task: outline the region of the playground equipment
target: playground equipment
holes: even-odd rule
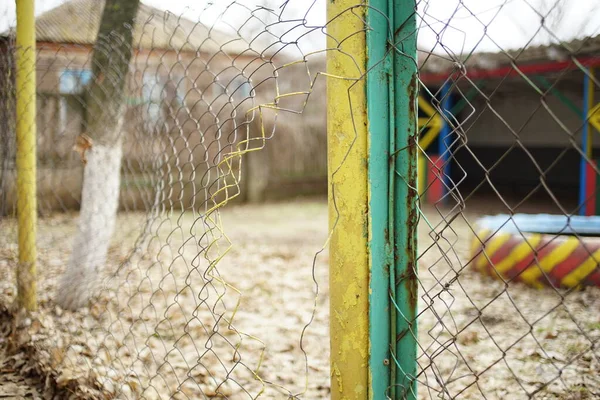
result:
[[[454,116],[459,114],[477,93],[476,89],[472,88],[461,98],[454,101],[450,83],[446,83],[441,86],[438,96],[440,98],[434,101],[440,104],[437,109],[433,106],[434,99],[429,100],[422,94],[418,97],[419,114],[418,122],[419,136],[419,146],[421,150],[418,155],[418,191],[420,196],[426,193],[425,198],[421,201],[429,204],[436,204],[444,199],[450,188],[451,158],[452,153],[451,144],[451,137],[452,129],[448,121],[454,120]],[[440,109],[444,113],[445,119],[440,113]],[[434,148],[437,143],[437,153]]]
[[[422,151],[419,155],[418,166],[418,178],[419,194],[427,193],[425,203],[434,204],[443,199],[448,191],[451,163],[450,135],[452,131],[448,122],[461,112],[465,106],[476,93],[474,88],[454,104],[450,85],[446,83],[439,89],[439,105],[437,109],[432,104],[435,100],[428,101],[423,95],[419,96],[419,113],[418,126],[420,135],[419,144]],[[579,177],[579,215],[585,216],[600,215],[600,201],[595,194],[600,185],[599,176],[596,172],[598,161],[594,160],[592,135],[594,130],[600,131],[600,103],[594,106],[594,67],[588,67],[583,79],[583,107],[580,107],[554,87],[550,83],[543,75],[534,75],[534,80],[542,89],[546,90],[564,104],[570,110],[582,117],[582,127],[581,146],[584,151],[580,156]],[[438,147],[437,153],[430,148],[437,140]],[[542,68],[531,72],[542,73],[546,71]],[[440,111],[444,113],[446,118],[440,116]]]
[[[600,104],[594,107],[594,72],[593,68],[589,68],[588,73],[584,75],[583,98],[583,108],[581,112],[583,118],[582,141],[582,149],[586,152],[581,157],[580,163],[579,206],[579,214],[588,216],[598,214],[600,207],[596,198],[597,176],[596,171],[597,161],[588,161],[593,159],[593,148],[592,137],[593,129],[600,131]]]
[[[471,254],[471,265],[480,272],[507,281],[520,281],[530,286],[536,287],[551,286],[557,288],[571,288],[579,286],[600,286],[600,272],[597,267],[600,260],[600,216],[569,216],[540,214],[536,215],[518,214],[511,216],[503,214],[483,217],[477,221],[476,237],[472,239]]]
[[[418,178],[419,194],[427,192],[426,203],[434,204],[443,198],[446,192],[447,181],[450,167],[448,145],[450,130],[447,122],[423,95],[420,95],[418,99],[419,112],[423,115],[418,118],[418,126],[421,136],[419,140],[419,145],[423,151],[418,154]],[[449,108],[450,102],[450,91],[448,85],[444,85],[441,90],[440,96],[442,99],[440,103],[442,109],[450,112]],[[427,156],[425,152],[434,142],[438,138],[438,153]]]

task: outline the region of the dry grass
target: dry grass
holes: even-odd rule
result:
[[[294,202],[282,204],[226,207],[214,221],[198,219],[196,215],[158,215],[151,219],[142,214],[121,214],[110,256],[111,273],[104,283],[104,289],[91,308],[74,313],[62,311],[52,304],[57,278],[67,262],[75,218],[69,213],[41,220],[39,232],[41,309],[28,328],[34,360],[61,385],[74,391],[73,398],[252,398],[262,393],[263,398],[287,398],[290,393],[306,399],[329,398],[329,364],[327,251],[318,253],[327,238],[327,208],[325,202]],[[467,214],[445,228],[442,239],[432,248],[431,229],[423,219],[419,227],[421,292],[419,324],[420,398],[524,398],[537,390],[536,398],[593,398],[599,394],[598,351],[592,347],[600,337],[600,290],[590,289],[570,293],[564,298],[553,289],[533,290],[521,285],[506,286],[462,267],[468,260],[470,225],[476,216]],[[0,261],[2,302],[10,302],[14,295],[12,271],[15,264],[14,230],[11,222],[4,219]],[[432,227],[441,220],[434,210],[425,210]],[[148,220],[143,239],[138,241],[143,224]],[[303,337],[301,332],[314,316]]]

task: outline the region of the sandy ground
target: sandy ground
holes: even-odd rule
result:
[[[39,241],[41,311],[29,323],[31,356],[41,371],[72,392],[74,398],[117,398],[122,399],[289,398],[317,399],[329,397],[328,278],[328,251],[323,249],[327,236],[327,204],[319,200],[266,205],[226,207],[218,216],[203,220],[191,214],[147,218],[141,214],[124,214],[119,217],[119,229],[110,251],[110,274],[103,284],[104,289],[90,308],[76,313],[63,311],[52,304],[57,276],[64,270],[75,225],[74,215],[63,214],[40,220]],[[419,399],[539,398],[544,399],[582,399],[600,397],[600,385],[597,343],[600,338],[600,290],[590,288],[566,293],[550,289],[536,290],[517,284],[507,285],[479,275],[467,267],[471,227],[477,216],[467,212],[447,223],[437,210],[427,208],[419,226],[420,272],[419,334]],[[13,222],[4,219],[0,250],[1,302],[10,302],[14,295],[12,270],[17,260]]]

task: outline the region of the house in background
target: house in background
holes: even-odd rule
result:
[[[124,132],[157,130],[168,116],[165,107],[175,101],[208,105],[221,96],[223,102],[229,101],[224,94],[236,91],[231,101],[242,100],[250,95],[250,79],[244,76],[240,69],[257,61],[258,54],[239,36],[229,36],[224,33],[145,5],[141,4],[137,15],[133,38],[134,51],[128,82],[128,112],[139,111],[144,123],[124,128]],[[73,0],[41,15],[36,22],[36,35],[38,43],[38,63],[37,67],[39,103],[38,112],[42,131],[40,137],[51,144],[47,149],[44,143],[40,143],[42,153],[50,155],[57,150],[62,160],[70,148],[73,136],[86,128],[82,127],[84,112],[79,96],[92,77],[91,58],[105,2],[93,0]],[[127,121],[137,121],[128,116]]]
[[[272,135],[266,150],[248,156],[248,166],[256,171],[245,171],[246,188],[254,200],[263,198],[269,186],[276,191],[284,179],[318,174],[319,185],[326,186],[326,169],[324,83],[314,87],[306,72],[309,62],[324,71],[324,59],[305,61],[286,68],[285,74],[277,67],[291,62],[280,50],[286,45],[260,38],[249,44],[234,30],[226,32],[141,4],[137,15],[133,38],[134,50],[127,86],[127,106],[124,128],[123,188],[120,205],[125,208],[148,208],[146,190],[156,186],[156,178],[171,181],[171,200],[186,208],[203,189],[205,198],[219,190],[220,183],[211,182],[216,176],[240,173],[223,170],[223,158],[247,144],[246,139]],[[72,148],[77,135],[86,132],[84,103],[81,95],[92,77],[91,59],[104,5],[102,0],[73,0],[43,14],[36,20],[37,55],[37,112],[40,203],[49,209],[78,207],[82,180],[82,165]],[[299,92],[320,91],[320,96],[312,96],[322,105],[313,107],[320,117],[305,118],[256,108],[262,104],[274,104],[285,90]],[[1,38],[0,84],[4,93],[14,93],[13,37],[9,34]],[[10,144],[14,139],[14,98],[5,95],[1,108],[8,118],[1,127],[2,151],[7,152],[5,160],[14,159],[14,150]],[[286,108],[301,109],[306,99],[304,95],[296,101],[286,97]],[[14,200],[11,179],[4,179],[2,194]],[[157,165],[171,165],[170,173],[178,176],[157,176]],[[6,176],[14,174],[14,168],[4,161],[1,169]],[[263,140],[249,141],[251,147],[263,146]],[[271,135],[276,124],[286,126],[275,134]],[[309,131],[320,138],[305,137]],[[281,154],[292,156],[290,160],[282,158]]]

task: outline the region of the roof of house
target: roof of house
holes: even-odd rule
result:
[[[574,69],[579,67],[572,62],[574,56],[580,61],[592,58],[594,65],[600,62],[600,35],[589,37],[560,43],[545,45],[533,46],[522,49],[493,52],[484,52],[458,55],[454,57],[419,52],[419,59],[420,73],[424,75],[446,77],[453,71],[462,69],[467,73],[473,73],[485,76],[491,71],[498,71],[502,69],[511,68],[513,61],[518,67],[536,64],[553,64],[566,67],[568,65]],[[586,61],[581,63],[585,65]]]
[[[190,51],[216,52],[222,50],[229,54],[239,54],[251,48],[244,39],[234,33],[230,35],[224,32],[152,7],[141,3],[137,15],[133,38],[133,44],[137,47],[147,49],[162,49]],[[95,43],[100,24],[105,0],[71,0],[40,15],[36,20],[36,36],[38,41],[45,42],[90,45]]]

